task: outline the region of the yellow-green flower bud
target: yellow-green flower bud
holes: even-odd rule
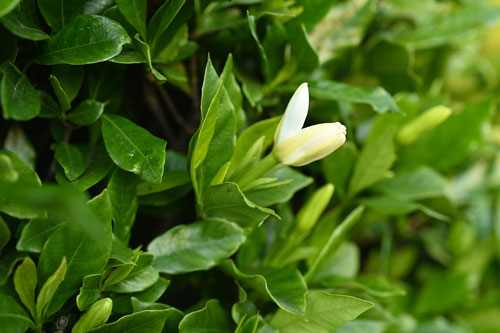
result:
[[[280,122],[275,133],[275,143],[274,152],[278,160],[283,164],[295,166],[302,166],[320,159],[330,154],[342,145],[346,139],[346,127],[337,122],[333,123],[325,123],[303,128],[304,123],[307,116],[309,101],[309,96],[307,83],[303,83],[297,90],[292,97]]]
[[[398,142],[403,145],[409,144],[413,142],[417,139],[424,133],[431,130],[446,120],[451,114],[452,110],[446,106],[440,105],[441,106],[436,106],[426,111],[402,127],[399,131],[397,135]]]
[[[71,333],[82,333],[102,325],[106,323],[112,311],[113,303],[110,298],[105,298],[100,300],[95,303],[84,313],[73,327]]]
[[[307,202],[300,210],[297,216],[296,223],[296,230],[301,234],[308,232],[313,228],[328,205],[333,195],[334,191],[334,184],[326,184],[315,192]]]

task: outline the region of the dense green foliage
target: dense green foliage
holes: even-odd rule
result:
[[[500,121],[497,110],[500,87],[500,7],[487,0],[268,0],[81,0],[0,0],[0,103],[3,116],[0,129],[0,333],[27,332],[159,332],[404,333],[500,333]],[[339,121],[347,127],[347,142],[331,155],[302,167],[280,165],[272,152],[276,129],[293,91],[303,82],[309,83],[310,103],[307,125]]]

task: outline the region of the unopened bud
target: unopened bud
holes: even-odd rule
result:
[[[105,298],[100,300],[95,303],[83,314],[75,325],[72,329],[71,333],[82,333],[102,325],[106,323],[111,313],[113,305],[113,301],[109,298]]]
[[[436,106],[426,111],[402,127],[399,131],[397,135],[398,142],[403,145],[407,145],[413,142],[417,139],[424,133],[431,130],[446,120],[451,114],[452,110],[446,106],[440,105],[441,106]]]

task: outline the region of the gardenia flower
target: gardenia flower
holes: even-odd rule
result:
[[[305,122],[307,116],[309,104],[309,95],[307,83],[301,84],[292,97],[278,126],[275,133],[275,141],[274,154],[281,163],[293,166],[302,166],[320,159],[328,155],[343,145],[346,139],[346,127],[339,122],[318,124],[306,128],[302,128]]]

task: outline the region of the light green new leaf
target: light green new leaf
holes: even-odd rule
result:
[[[293,316],[303,316],[306,309],[306,301],[305,296],[307,293],[307,286],[302,276],[298,270],[290,267],[277,269],[273,268],[266,268],[250,273],[245,273],[238,269],[232,260],[226,260],[220,266],[222,270],[241,282],[247,284],[262,294],[271,298],[281,309],[294,314]]]
[[[364,312],[373,307],[372,303],[364,300],[349,296],[332,294],[322,291],[310,291],[307,296],[307,306],[305,315],[305,319],[282,310],[279,310],[270,322],[271,327],[278,329],[280,333],[331,333],[346,323],[354,319]]]
[[[132,333],[161,333],[165,322],[176,309],[166,309],[164,310],[147,310],[124,316],[112,323],[103,325],[87,332],[89,333],[125,333],[123,332]]]
[[[116,0],[116,3],[120,12],[121,12],[127,21],[146,39],[146,21],[147,1],[143,0]]]
[[[10,151],[0,150],[0,158],[7,160],[12,174],[13,171],[15,178],[11,182],[17,184],[32,185],[37,187],[41,187],[41,182],[37,174],[28,166],[22,162],[16,154]],[[20,203],[7,195],[0,195],[0,211],[16,218],[22,219],[45,218],[47,212],[43,209]],[[0,175],[0,177],[5,175],[5,169]]]
[[[72,181],[79,177],[84,173],[85,169],[85,162],[82,154],[78,148],[66,142],[61,142],[56,145],[54,157],[63,168],[65,174],[70,181]]]
[[[41,107],[36,91],[26,76],[13,64],[9,62],[0,67],[0,69],[3,73],[0,88],[0,98],[4,119],[12,119],[20,121],[24,121],[29,120],[35,117],[40,113]]]
[[[71,108],[70,101],[69,103],[69,98],[67,97],[65,92],[56,76],[52,75],[50,75],[49,79],[52,87],[59,103],[61,111],[64,113]]]
[[[67,115],[67,119],[75,124],[80,125],[89,125],[95,122],[102,115],[104,110],[105,104],[91,99],[88,99],[83,101],[73,110]]]
[[[240,132],[245,124],[246,118],[246,114],[243,108],[243,98],[241,90],[237,82],[234,72],[234,67],[232,54],[229,54],[221,74],[221,79],[225,88],[232,105],[233,105],[237,122],[237,132]]]
[[[27,165],[33,170],[35,170],[35,163],[36,153],[31,142],[20,127],[12,126],[14,127],[10,127],[4,142],[3,147],[5,149],[13,152]]]
[[[117,168],[112,175],[108,185],[109,196],[113,213],[114,226],[113,231],[116,237],[125,242],[128,242],[130,235],[130,231],[134,223],[138,205],[137,198],[137,186],[138,180],[136,176]]]
[[[207,190],[204,196],[203,211],[204,216],[208,218],[219,218],[239,224],[242,228],[249,227],[255,227],[259,225],[271,214],[276,215],[272,209],[261,207],[248,200],[235,183],[224,183],[218,185],[210,186]]]
[[[233,332],[233,326],[224,309],[220,305],[218,300],[212,299],[207,301],[205,307],[200,310],[187,314],[181,321],[179,325],[179,333],[208,333],[212,332],[229,333]]]
[[[81,286],[82,280],[85,276],[101,272],[108,260],[112,245],[111,222],[112,214],[107,192],[106,190],[87,203],[94,219],[89,225],[97,228],[95,229],[85,228],[84,225],[78,225],[69,221],[56,230],[49,238],[43,247],[38,265],[39,280],[44,282],[56,268],[63,257],[69,257],[66,277],[59,287],[50,304],[46,315],[50,315],[59,310],[68,298]]]
[[[123,45],[131,42],[130,38],[127,34],[123,27],[114,21],[103,16],[95,15],[82,15],[77,17],[73,20],[59,32],[49,40],[39,56],[35,58],[35,62],[44,65],[64,64],[77,65],[91,64],[108,60],[121,53]]]
[[[30,312],[34,319],[36,314],[35,299],[35,292],[37,284],[37,272],[35,264],[30,257],[26,257],[16,270],[14,274],[14,283],[15,289],[20,298],[22,302]]]
[[[20,3],[20,0],[0,0],[0,17],[1,17],[8,14],[11,11]]]
[[[84,311],[88,307],[100,298],[101,294],[100,289],[99,291],[100,285],[100,280],[103,274],[99,273],[100,274],[94,274],[88,275],[83,278],[82,285],[79,290],[80,291],[76,298],[76,302],[77,306],[80,311]]]
[[[61,283],[65,278],[68,266],[67,264],[66,257],[63,257],[61,262],[59,266],[55,271],[45,282],[39,292],[36,303],[36,320],[38,323],[42,323],[46,317],[46,313],[48,309],[48,307]]]
[[[157,81],[157,84],[160,85],[166,82],[167,78],[153,67],[152,60],[151,50],[149,45],[140,38],[139,34],[134,35],[134,41],[136,46],[142,53],[150,70]]]
[[[3,333],[23,333],[27,331],[33,324],[29,316],[25,311],[21,305],[12,297],[0,289],[0,310],[1,326],[0,331]]]
[[[216,220],[202,220],[189,225],[182,225],[174,227],[156,238],[148,245],[148,251],[155,255],[154,267],[161,272],[172,274],[177,274],[200,270],[206,270],[216,265],[236,252],[239,247],[245,240],[245,234],[244,230],[234,223]]]
[[[84,313],[73,327],[71,333],[84,333],[94,328],[105,324],[109,317],[111,313],[113,305],[113,301],[109,298],[103,298],[92,305],[86,313]]]
[[[356,194],[385,177],[387,172],[392,165],[395,159],[394,137],[397,129],[393,115],[378,116],[367,140],[356,162],[349,186],[349,195],[352,196]]]
[[[105,145],[111,159],[121,168],[127,171],[133,172],[146,181],[153,183],[161,183],[164,168],[166,141],[156,137],[146,130],[127,119],[116,115],[102,115],[102,134]]]
[[[152,265],[154,257],[152,254],[144,253],[140,255],[135,266],[127,277],[119,282],[110,286],[105,290],[118,293],[131,293],[140,292],[150,287],[155,283],[156,283],[159,277],[159,273]]]
[[[345,83],[323,80],[321,81],[310,82],[309,87],[310,96],[314,99],[329,101],[340,101],[354,103],[369,104],[377,113],[384,113],[388,111],[397,113],[401,113],[399,108],[389,93],[381,87],[370,89],[353,86]]]
[[[24,0],[12,11],[1,19],[2,24],[11,32],[15,35],[19,37],[35,41],[41,40],[49,38],[49,35],[44,32],[41,27],[41,23],[38,17],[36,1],[34,0]]]

